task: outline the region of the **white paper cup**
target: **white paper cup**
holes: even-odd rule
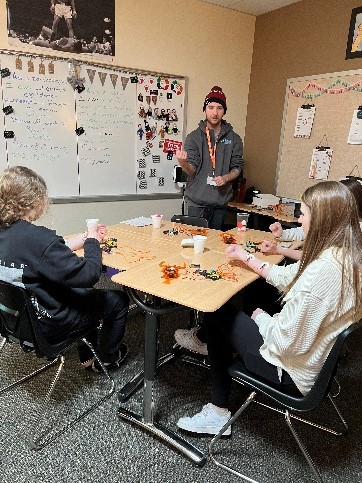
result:
[[[99,223],[99,219],[95,219],[96,218],[92,219],[86,219],[87,228],[88,227],[91,225],[98,225]]]
[[[153,228],[161,228],[162,223],[163,215],[157,214],[155,215],[151,215],[152,222],[153,226]]]
[[[207,238],[206,236],[199,235],[195,235],[194,237],[193,235],[194,245],[194,252],[195,254],[199,254],[203,253],[205,246],[205,245]]]
[[[244,232],[246,231],[249,217],[249,213],[237,213],[237,228],[239,232]]]

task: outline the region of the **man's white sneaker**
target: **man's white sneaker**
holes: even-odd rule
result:
[[[227,422],[231,416],[231,412],[226,412],[225,414],[221,415],[216,411],[211,403],[204,406],[201,411],[192,417],[186,417],[180,418],[177,424],[178,427],[186,431],[197,433],[201,433],[214,435],[218,434],[221,429]],[[231,427],[230,425],[223,434],[227,436],[231,434]]]
[[[193,352],[198,353],[207,357],[208,353],[207,344],[200,341],[197,337],[197,328],[193,328],[189,330],[181,329],[177,329],[174,334],[175,340],[180,346]]]

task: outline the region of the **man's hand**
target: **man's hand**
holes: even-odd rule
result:
[[[53,15],[55,12],[55,5],[53,4],[50,6],[50,10]]]
[[[180,166],[184,169],[187,165],[187,152],[183,150],[176,150],[176,157],[178,161]]]
[[[229,175],[225,175],[221,176],[218,176],[214,178],[214,179],[216,186],[221,186],[219,187],[226,185],[227,182],[229,181],[228,176]]]

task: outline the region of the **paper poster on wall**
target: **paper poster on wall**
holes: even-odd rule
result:
[[[316,108],[313,106],[305,105],[307,106],[302,106],[298,108],[294,134],[294,137],[299,138],[309,138],[311,134],[314,119]]]
[[[309,173],[309,179],[319,179],[324,180],[328,179],[328,175],[331,161],[333,152],[332,148],[326,147],[316,147],[313,151]]]
[[[27,51],[40,49],[73,53],[87,54],[100,58],[115,56],[115,0],[62,0],[45,1],[33,0],[7,0],[8,40],[9,44],[21,50],[25,49],[24,43]]]
[[[359,110],[354,110],[349,133],[348,138],[348,144],[362,144],[362,109],[357,109]]]

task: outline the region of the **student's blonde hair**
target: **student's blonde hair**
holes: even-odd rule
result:
[[[354,316],[361,312],[362,242],[362,236],[360,228],[356,201],[353,195],[345,185],[336,181],[325,181],[308,188],[303,194],[301,199],[310,210],[310,226],[303,247],[303,252],[298,271],[290,285],[286,288],[285,292],[289,291],[299,278],[307,266],[319,257],[324,250],[333,247],[341,250],[342,276],[341,297],[339,303],[340,308],[348,290],[353,290],[355,299]]]
[[[22,166],[16,166],[4,170],[0,177],[0,224],[8,226],[17,221],[26,218],[30,221],[34,221],[40,217],[47,207],[48,203],[48,196],[46,183],[43,178],[29,168]]]

